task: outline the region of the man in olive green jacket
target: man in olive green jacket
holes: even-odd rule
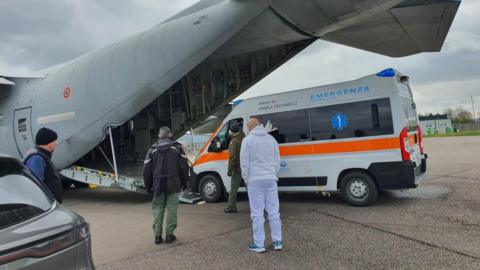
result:
[[[228,206],[224,210],[225,213],[237,213],[237,209],[236,205],[238,189],[242,181],[242,177],[240,167],[240,152],[242,141],[245,137],[245,135],[240,125],[235,123],[230,126],[231,135],[231,139],[229,147],[229,157],[228,170],[227,175],[231,177],[231,187],[228,198]]]

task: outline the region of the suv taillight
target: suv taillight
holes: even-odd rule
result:
[[[410,153],[407,148],[411,147],[409,145],[408,129],[406,128],[404,128],[400,134],[400,142],[402,159],[403,161],[407,161],[410,160]]]
[[[423,155],[424,154],[423,139],[422,134],[422,130],[420,126],[419,125],[417,129],[418,135],[417,134],[418,138],[418,142],[421,154]]]
[[[80,226],[68,232],[51,239],[39,243],[35,243],[31,246],[29,246],[16,250],[14,250],[5,254],[0,254],[0,265],[9,263],[18,260],[26,258],[40,258],[49,256],[55,253],[70,247],[90,237],[90,233],[89,226],[86,222]]]

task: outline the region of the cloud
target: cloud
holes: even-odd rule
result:
[[[0,63],[1,73],[5,68],[20,69],[16,66],[28,66],[30,70],[37,70],[67,61],[93,50],[101,48],[122,39],[145,30],[157,24],[193,3],[192,0],[162,1],[146,0],[125,0],[120,3],[115,0],[71,0],[62,2],[57,0],[28,1],[23,0],[2,0],[2,7],[0,11],[0,55],[2,59]]]
[[[28,66],[23,64],[19,64],[14,66],[9,65],[0,55],[0,75],[9,76],[21,76],[25,74],[29,74],[33,72],[31,68]]]
[[[468,110],[472,110],[472,96],[473,98],[474,105],[477,109],[480,109],[480,78],[473,78],[475,79],[456,81],[451,81],[446,83],[442,82],[419,85],[416,86],[416,90],[414,95],[419,112],[424,114],[429,113],[442,113],[447,108],[456,108],[460,106]]]
[[[462,52],[466,51],[475,52],[480,52],[480,33],[475,33],[464,31],[455,31],[451,34],[449,39],[444,47],[444,51],[450,53]]]

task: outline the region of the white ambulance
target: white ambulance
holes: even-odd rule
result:
[[[379,190],[391,190],[415,188],[426,176],[426,156],[422,143],[422,136],[408,77],[393,69],[387,69],[379,73],[348,82],[252,98],[236,103],[233,110],[199,153],[194,164],[194,171],[198,174],[197,181],[193,186],[207,202],[215,202],[226,196],[230,186],[230,178],[227,174],[229,135],[229,126],[236,122],[242,124],[244,132],[248,135],[245,124],[252,117],[258,118],[265,126],[271,130],[270,134],[278,141],[281,155],[281,166],[278,184],[279,192],[340,192],[347,202],[356,206],[363,206],[371,204],[376,201]],[[243,185],[239,191],[247,191]]]

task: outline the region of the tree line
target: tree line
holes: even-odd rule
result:
[[[457,124],[461,124],[474,123],[473,113],[467,110],[461,106],[459,106],[455,108],[448,108],[444,110],[444,115],[445,113],[448,117],[448,118],[452,120],[452,123]]]

